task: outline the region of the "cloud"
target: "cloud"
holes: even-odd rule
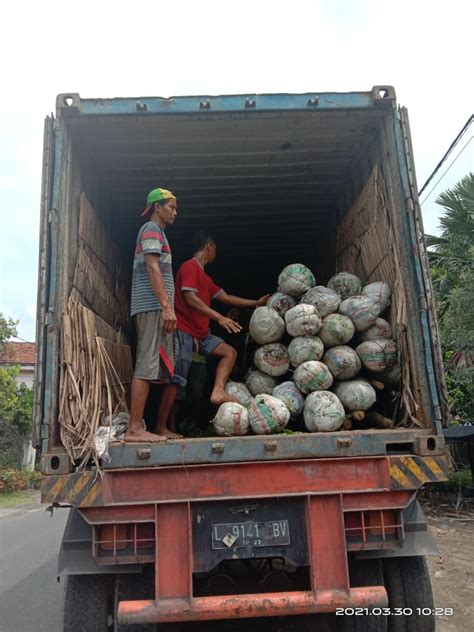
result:
[[[318,2],[303,0],[264,2],[241,0],[237,3],[204,0],[200,2],[143,0],[139,3],[83,0],[80,5],[66,5],[61,0],[37,3],[8,3],[3,10],[5,28],[0,41],[4,98],[0,100],[0,134],[2,138],[0,172],[2,230],[0,234],[0,267],[14,282],[2,283],[1,309],[8,304],[13,316],[18,315],[31,338],[32,316],[25,307],[34,303],[38,245],[38,225],[41,176],[41,143],[44,116],[54,110],[56,93],[72,90],[84,97],[241,93],[252,92],[361,91],[383,83],[395,85],[399,101],[408,106],[419,182],[424,182],[469,115],[473,92],[467,62],[471,57],[470,4],[456,0],[449,3],[400,0],[396,4],[378,1],[322,0]],[[441,210],[431,201],[423,207],[426,225],[433,231]]]

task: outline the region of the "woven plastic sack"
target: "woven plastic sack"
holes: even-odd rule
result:
[[[304,395],[298,389],[293,381],[285,381],[274,388],[271,395],[282,401],[288,409],[292,418],[296,417],[302,412],[304,403]]]
[[[304,409],[304,420],[306,428],[310,432],[329,432],[338,430],[342,425],[345,419],[345,412],[342,404],[334,393],[326,391],[312,392],[305,400]]]
[[[246,385],[251,395],[255,396],[259,394],[271,394],[277,382],[276,379],[258,370],[251,370],[246,379]]]
[[[322,342],[318,336],[300,336],[293,339],[290,343],[288,347],[289,356],[291,365],[295,368],[304,362],[312,360],[320,360],[324,351],[324,347]]]
[[[392,292],[390,286],[387,282],[380,281],[382,282],[374,282],[367,285],[362,289],[362,294],[370,296],[374,301],[379,304],[380,308],[380,313],[386,310],[390,304]]]
[[[300,263],[295,263],[287,266],[282,270],[278,278],[278,287],[280,291],[294,297],[298,297],[307,291],[316,284],[316,281],[314,275],[308,267]]]
[[[268,375],[276,377],[284,375],[289,370],[289,353],[287,347],[280,343],[270,343],[261,347],[255,352],[254,361],[257,368]]]
[[[289,295],[282,292],[277,292],[268,299],[266,306],[273,309],[282,317],[283,317],[288,310],[296,305],[295,299]]]
[[[321,327],[322,321],[317,310],[313,305],[299,304],[286,312],[285,319],[287,332],[292,336],[296,336],[315,335]]]
[[[333,389],[334,392],[340,400],[347,411],[361,410],[366,411],[376,402],[376,392],[369,382],[363,379],[359,378],[358,379],[341,382],[336,383]]]
[[[361,332],[373,325],[380,313],[380,305],[374,301],[370,296],[362,295],[356,295],[342,301],[339,310],[340,313],[348,317],[353,321],[356,331]]]
[[[371,327],[360,333],[359,337],[360,341],[373,340],[386,339],[390,339],[392,336],[392,332],[390,324],[384,319],[379,317]]]
[[[285,323],[283,320],[275,310],[265,306],[256,308],[250,320],[249,327],[249,331],[252,338],[259,344],[264,344],[278,341],[283,335],[285,331]]]
[[[377,378],[376,379],[387,385],[394,386],[400,384],[402,377],[402,373],[401,368],[399,364],[394,364],[394,366],[387,370],[383,372],[377,374]]]
[[[263,394],[256,396],[249,409],[249,419],[252,429],[255,434],[272,434],[279,433],[287,424],[290,418],[290,412],[283,402],[275,397]]]
[[[226,402],[220,406],[215,417],[212,421],[216,433],[220,436],[241,436],[247,434],[249,427],[249,420],[248,409],[244,406],[240,404],[232,402]]]
[[[359,278],[354,274],[347,272],[342,272],[331,277],[327,284],[329,288],[337,292],[342,300],[344,300],[350,296],[359,294],[361,292],[362,284]]]
[[[315,286],[303,295],[300,300],[300,303],[310,304],[316,307],[321,317],[323,318],[329,314],[337,312],[341,301],[339,294],[335,291],[324,286]]]
[[[330,388],[333,382],[333,377],[326,365],[318,361],[307,361],[298,366],[293,375],[293,379],[296,385],[303,393],[307,394],[314,391],[321,390],[326,390]]]
[[[322,360],[328,367],[333,377],[339,380],[348,380],[357,376],[361,369],[361,361],[355,351],[351,347],[344,345],[331,347],[324,355]]]
[[[252,396],[245,384],[238,382],[228,381],[225,386],[225,392],[230,396],[238,400],[239,403],[247,408],[249,407],[252,401]]]
[[[384,372],[392,368],[397,362],[397,344],[392,340],[371,340],[363,342],[356,347],[356,351],[364,367],[373,372]]]
[[[326,347],[330,347],[338,345],[345,344],[351,340],[354,334],[355,330],[354,324],[350,318],[341,314],[330,314],[323,319],[321,328],[318,333],[318,335]]]

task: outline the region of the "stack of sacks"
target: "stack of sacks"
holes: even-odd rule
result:
[[[399,380],[400,372],[397,363],[397,345],[393,339],[390,324],[380,316],[390,305],[391,290],[386,282],[375,282],[364,286],[357,276],[348,272],[337,273],[329,281],[327,287],[316,284],[315,276],[304,264],[297,263],[285,266],[278,278],[278,291],[271,296],[266,306],[257,308],[253,313],[249,326],[250,335],[259,346],[254,353],[254,366],[249,371],[243,383],[229,382],[226,386],[226,392],[238,401],[238,410],[227,406],[213,423],[220,434],[245,434],[250,427],[257,434],[282,432],[290,418],[295,419],[302,415],[307,430],[311,432],[333,431],[350,426],[349,417],[359,421],[376,402],[376,392],[371,383],[392,384]],[[248,411],[247,419],[243,410]]]

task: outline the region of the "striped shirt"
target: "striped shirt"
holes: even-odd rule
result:
[[[131,301],[131,315],[133,316],[139,313],[162,310],[162,307],[152,288],[145,262],[145,255],[150,254],[160,255],[160,268],[166,290],[171,304],[174,304],[174,284],[172,270],[172,261],[170,247],[163,229],[156,223],[149,221],[142,226],[137,237],[133,266]]]

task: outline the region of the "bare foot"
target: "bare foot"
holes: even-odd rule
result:
[[[235,403],[239,403],[237,399],[228,395],[224,389],[214,388],[211,394],[210,400],[213,405],[219,406],[224,403],[229,402]]]
[[[124,440],[127,442],[142,443],[153,443],[167,440],[165,436],[160,436],[144,430],[145,429],[136,430],[132,430],[128,429],[124,436]]]
[[[157,429],[156,431],[161,438],[166,439],[179,439],[183,438],[183,435],[181,435],[170,430],[166,428],[164,429]]]

